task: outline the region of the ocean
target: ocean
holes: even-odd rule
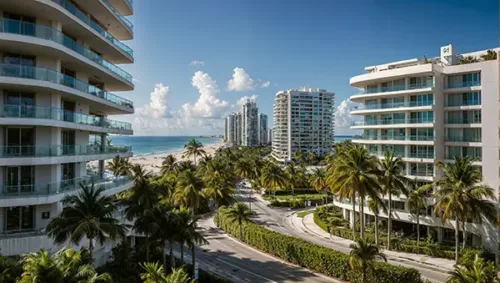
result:
[[[194,138],[204,144],[202,145],[209,145],[222,142],[222,139],[216,138],[202,138],[190,136],[110,136],[113,145],[125,145],[132,146],[134,156],[142,156],[168,153],[178,151],[183,149],[185,144],[190,140]],[[334,136],[334,142],[339,142],[343,140],[347,140],[352,138],[352,136]]]

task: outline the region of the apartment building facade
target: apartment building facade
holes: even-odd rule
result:
[[[272,156],[279,161],[286,162],[292,160],[295,153],[300,150],[306,153],[313,151],[321,156],[331,152],[333,142],[334,126],[334,93],[322,89],[304,88],[299,90],[292,90],[280,91],[276,94],[274,108],[274,128],[272,146]]]
[[[0,250],[3,255],[16,255],[42,249],[53,250],[57,248],[44,232],[49,221],[63,210],[61,201],[64,196],[77,193],[81,183],[94,183],[96,187],[104,187],[106,195],[116,194],[130,187],[133,181],[128,177],[113,178],[104,173],[105,161],[117,155],[125,158],[133,155],[130,147],[113,145],[109,134],[132,135],[132,129],[129,123],[108,119],[108,115],[134,113],[134,107],[131,101],[114,94],[111,92],[134,90],[132,76],[117,65],[134,63],[133,51],[122,41],[134,38],[133,25],[125,16],[133,15],[132,0],[43,0],[39,1],[23,0],[2,0],[0,4],[0,89],[0,160]],[[96,252],[107,248],[97,246]]]
[[[258,118],[258,129],[259,145],[264,145],[268,144],[268,116],[262,113],[259,113]]]
[[[486,54],[487,50],[463,54],[456,54],[453,45],[441,47],[439,58],[411,59],[364,68],[367,73],[350,78],[350,84],[360,90],[358,94],[351,96],[351,101],[362,104],[350,114],[363,116],[364,121],[355,123],[351,128],[362,130],[363,134],[353,138],[353,142],[364,145],[373,154],[383,158],[384,152],[391,151],[403,158],[405,165],[404,171],[407,176],[416,180],[421,185],[438,180],[443,174],[435,167],[438,161],[453,162],[454,157],[470,156],[475,159],[475,164],[481,168],[484,183],[493,188],[498,196],[499,180],[499,77],[499,59],[491,60],[484,60],[480,58]],[[455,220],[444,223],[435,215],[432,203],[429,198],[429,206],[421,215],[422,234],[435,232],[439,242],[454,240]],[[497,230],[489,224],[466,223],[467,232],[474,235],[469,238],[470,244],[483,245],[496,250],[498,235]],[[403,195],[395,198],[392,205],[395,209],[393,219],[402,226],[415,223],[415,218],[409,213],[407,201]],[[352,219],[352,206],[336,200],[335,205],[343,208],[345,219]],[[367,220],[373,220],[373,213],[365,206]],[[473,58],[471,63],[464,64]],[[493,50],[498,53],[500,48]]]
[[[240,111],[228,115],[225,119],[225,141],[234,144],[232,145],[253,146],[257,146],[267,144],[267,115],[258,112],[258,108],[256,102],[252,100],[247,100],[242,106]]]

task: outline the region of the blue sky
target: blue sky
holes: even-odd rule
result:
[[[365,66],[406,59],[439,56],[439,47],[452,43],[458,53],[486,49],[500,46],[499,4],[497,0],[456,1],[364,0],[211,0],[136,0],[134,4],[135,13],[133,17],[135,40],[125,42],[134,49],[135,64],[121,66],[135,77],[135,91],[116,93],[134,101],[136,113],[129,117],[122,116],[118,119],[132,121],[136,135],[190,135],[223,133],[223,115],[238,108],[237,101],[246,96],[256,95],[260,112],[267,114],[272,125],[272,107],[275,94],[279,90],[309,86],[327,89],[336,93],[336,106],[357,91],[349,86],[349,78],[363,72]],[[346,125],[339,125],[338,133],[347,133]],[[234,74],[236,80],[228,85]],[[193,61],[203,62],[194,65]]]

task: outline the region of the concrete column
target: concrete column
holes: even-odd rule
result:
[[[54,108],[61,108],[62,106],[61,95],[58,93],[52,93],[51,96],[51,102],[50,106]]]
[[[442,243],[443,242],[444,232],[443,227],[436,227],[437,229],[437,239],[438,243]]]

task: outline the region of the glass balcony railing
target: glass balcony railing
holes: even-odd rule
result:
[[[46,119],[62,121],[92,126],[114,129],[125,130],[132,130],[132,127],[130,123],[123,122],[112,120],[90,115],[81,114],[57,108],[33,106],[7,105],[0,105],[0,117],[17,118]]]
[[[91,185],[93,183],[95,189],[103,188],[106,190],[112,189],[130,184],[133,182],[133,178],[128,176],[104,179],[99,175],[92,175],[84,177],[61,181],[60,182],[45,184],[30,184],[8,185],[4,185],[2,192],[4,196],[10,197],[21,196],[46,196],[53,195],[75,191],[81,189],[81,184]]]
[[[425,82],[423,83],[412,84],[406,85],[399,85],[383,87],[377,88],[378,89],[373,88],[361,90],[358,94],[370,94],[377,93],[390,92],[397,91],[412,90],[416,89],[429,88],[434,86],[432,82]]]
[[[481,137],[473,136],[446,136],[446,141],[455,142],[482,142],[482,138]]]
[[[91,144],[87,144],[83,145],[59,145],[37,146],[24,146],[20,145],[0,146],[0,158],[27,157],[49,157],[68,156],[87,155],[110,154],[127,153],[131,152],[131,146],[120,146],[108,145],[103,148],[99,145]]]
[[[475,161],[482,161],[482,156],[480,155],[463,155],[457,154],[455,155],[448,153],[445,155],[445,159],[452,160],[456,159],[454,158],[456,157],[461,158],[465,156],[469,157]]]
[[[416,169],[418,170],[413,169],[411,171],[410,169],[409,175],[413,176],[428,177],[433,177],[434,175],[434,174],[433,170],[426,170]]]
[[[51,27],[20,21],[2,18],[0,18],[0,32],[34,37],[52,41],[64,46],[76,52],[90,60],[100,65],[119,76],[132,83],[132,76],[127,72],[108,61],[104,59],[96,53],[78,43],[61,32]]]
[[[481,122],[481,118],[477,117],[467,118],[458,118],[450,117],[445,120],[445,124],[480,124]]]
[[[114,45],[123,51],[133,57],[133,50],[129,47],[115,38],[110,34],[100,25],[93,20],[84,13],[72,3],[68,0],[51,0],[59,5],[78,18],[94,30],[101,34],[109,41]]]
[[[22,78],[45,81],[66,86],[101,98],[117,105],[133,109],[133,105],[132,101],[120,97],[100,89],[94,86],[58,72],[52,70],[28,66],[4,64],[0,64],[0,76]]]
[[[399,141],[403,140],[412,141],[434,141],[436,137],[430,136],[416,136],[412,135],[408,136],[397,136],[385,135],[381,135],[380,138],[377,136],[370,136],[358,135],[353,137],[353,140],[380,140]]]
[[[481,82],[479,81],[468,81],[462,82],[464,81],[459,81],[457,82],[449,82],[448,84],[448,88],[460,88],[465,87],[480,86],[481,84]]]
[[[107,0],[102,0],[113,12],[120,20],[124,24],[129,27],[129,28],[132,32],[133,28],[133,25],[127,18],[122,15],[117,11],[116,10]]]
[[[434,120],[423,118],[411,118],[409,119],[408,119],[410,124],[419,124],[434,123]]]
[[[354,122],[353,126],[363,126],[378,125],[382,125],[403,124],[413,124],[430,123],[434,123],[434,121],[433,120],[423,119],[412,118],[410,119],[390,119],[380,120],[360,121]]]
[[[407,157],[412,158],[419,158],[430,159],[434,159],[434,152],[410,152],[407,156]]]
[[[376,104],[364,105],[360,106],[357,110],[366,110],[385,109],[397,108],[416,107],[432,106],[435,104],[432,102],[425,102],[427,103],[419,102],[402,102],[398,103],[390,103]]]

